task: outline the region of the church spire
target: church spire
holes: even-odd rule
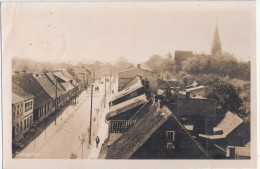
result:
[[[212,56],[217,54],[220,53],[221,53],[221,44],[220,40],[217,25],[216,27],[214,37],[212,44],[211,53]]]

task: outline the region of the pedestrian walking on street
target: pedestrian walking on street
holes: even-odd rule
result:
[[[98,136],[96,138],[96,148],[98,148],[98,147],[100,140]]]

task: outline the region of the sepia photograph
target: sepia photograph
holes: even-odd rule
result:
[[[36,164],[44,159],[46,163],[56,159],[72,162],[90,161],[94,163],[115,160],[130,160],[134,163],[149,160],[158,164],[166,159],[169,164],[176,162],[179,164],[200,161],[205,162],[205,167],[213,167],[208,161],[231,168],[234,164],[250,168],[256,167],[256,92],[256,1],[175,1],[173,2],[1,2],[2,60],[2,79],[4,168],[14,168],[23,162]]]

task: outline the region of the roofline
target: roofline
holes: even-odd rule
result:
[[[212,157],[207,151],[207,150],[200,145],[192,136],[187,130],[179,121],[176,116],[172,114],[173,117],[176,121],[178,123],[188,136],[195,144],[203,153],[207,158],[211,159]]]
[[[137,77],[139,77],[141,81],[142,76],[141,75],[137,75],[133,77],[132,80],[127,83],[123,86],[119,92],[124,90],[125,87],[130,83]]]
[[[139,148],[148,140],[152,135],[153,134],[168,120],[172,115],[173,117],[173,113],[171,112],[172,113],[165,118],[163,119],[165,119],[160,125],[156,125],[157,128],[154,130],[150,130],[149,134],[146,135],[142,143],[137,144],[137,146],[138,148],[136,149],[132,152],[131,151],[127,153],[126,158],[127,159],[129,159],[138,149]],[[162,113],[162,110],[165,111],[171,111],[166,107],[163,108],[167,108],[166,110],[162,109],[160,112]],[[118,138],[117,142],[119,140]]]

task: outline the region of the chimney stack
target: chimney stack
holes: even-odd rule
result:
[[[141,65],[139,64],[137,64],[137,68],[141,68]]]

